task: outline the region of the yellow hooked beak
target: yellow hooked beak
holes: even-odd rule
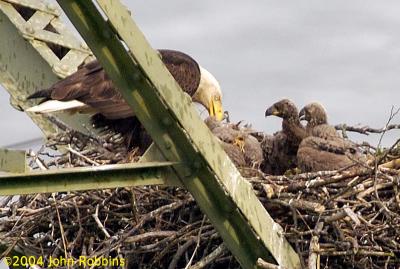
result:
[[[224,118],[224,114],[222,104],[221,97],[216,95],[211,98],[209,106],[209,115],[214,117],[217,119],[215,120],[222,121]]]

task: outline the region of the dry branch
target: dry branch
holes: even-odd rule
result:
[[[8,217],[0,219],[0,238],[10,246],[10,250],[16,245],[21,250],[31,255],[44,256],[47,263],[50,257],[66,256],[77,260],[82,255],[92,257],[124,257],[127,262],[125,268],[241,268],[224,246],[218,234],[200,210],[190,193],[180,188],[164,187],[137,187],[79,192],[58,193],[53,196],[45,194],[21,197],[17,200],[9,197],[0,204],[1,215]],[[311,268],[319,261],[322,268],[400,268],[400,197],[399,192],[400,172],[397,165],[400,153],[393,147],[386,152],[380,152],[382,161],[386,164],[357,171],[324,171],[288,176],[268,176],[257,170],[245,168],[240,171],[248,178],[260,200],[271,215],[282,226],[288,240],[301,256],[303,264]],[[47,148],[36,153],[30,153],[32,167],[38,169],[100,165],[111,163],[134,161],[138,159],[137,151],[127,152],[121,144],[118,135],[107,134],[97,139],[71,131],[64,125],[65,133],[51,138]],[[258,260],[260,268],[279,268],[275,265]],[[61,153],[50,149],[61,147],[68,149]],[[378,131],[366,128],[364,132]]]

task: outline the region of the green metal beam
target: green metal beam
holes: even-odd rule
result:
[[[57,192],[68,191],[80,191],[94,189],[103,189],[132,186],[155,185],[167,185],[174,186],[179,184],[173,174],[171,168],[174,163],[168,162],[150,162],[148,163],[139,163],[110,165],[76,168],[70,168],[33,172],[27,174],[13,175],[0,175],[0,195],[10,195]]]
[[[26,171],[26,152],[22,150],[12,150],[8,149],[0,148],[0,171],[8,172],[13,173],[25,173]]]
[[[85,43],[78,40],[59,19],[61,12],[55,3],[51,3],[41,0],[0,0],[0,84],[9,92],[11,105],[18,110],[23,110],[34,105],[34,101],[27,101],[25,97],[36,91],[48,87],[60,79],[72,73],[84,62],[93,59],[93,55]],[[88,116],[81,115],[74,117],[64,114],[56,114],[57,118],[61,120],[71,127],[86,133],[92,127],[88,122]],[[58,129],[44,117],[30,113],[28,114],[46,135],[53,134]],[[35,12],[27,22],[16,9],[14,5],[23,10],[28,9]],[[62,50],[68,53],[60,59],[53,53]],[[53,28],[51,31],[45,29]]]
[[[255,268],[258,257],[276,263],[286,268],[300,268],[299,258],[283,235],[281,227],[274,222],[255,195],[249,183],[242,177],[214,137],[204,124],[192,105],[189,97],[183,93],[164,65],[156,52],[151,48],[125,8],[118,0],[98,0],[97,5],[102,9],[100,13],[93,1],[81,0],[57,0],[94,53],[149,133],[166,159],[170,161],[178,161],[182,164],[174,166],[174,170],[183,184],[192,194],[203,211],[208,216],[228,247],[244,268]],[[103,20],[103,14],[107,17],[108,21]],[[129,48],[130,53],[124,48]]]

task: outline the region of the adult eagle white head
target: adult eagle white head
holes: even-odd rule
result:
[[[94,113],[92,120],[95,127],[111,130],[118,133],[122,133],[127,149],[137,147],[143,152],[151,142],[151,138],[147,134],[130,107],[116,88],[98,61],[93,61],[79,68],[75,73],[56,83],[49,88],[37,92],[28,97],[28,99],[41,98],[45,99],[38,105],[27,109],[28,112],[43,113],[47,113],[59,111],[63,111],[87,113]],[[192,58],[186,54],[178,51],[170,50],[159,50],[163,62],[182,89],[184,91],[191,96],[193,101],[201,104],[208,109],[210,115],[215,117],[218,120],[222,120],[224,116],[222,105],[222,94],[219,83],[212,74],[202,67]]]

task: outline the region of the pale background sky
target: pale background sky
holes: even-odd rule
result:
[[[229,111],[233,121],[243,120],[252,124],[257,129],[272,132],[279,129],[281,120],[270,118],[264,119],[265,108],[283,97],[290,97],[300,107],[311,101],[317,100],[324,104],[327,109],[331,123],[360,124],[381,127],[385,124],[392,106],[400,107],[400,2],[393,0],[382,2],[369,0],[303,1],[220,1],[210,0],[194,1],[172,0],[155,0],[139,1],[125,1],[132,11],[135,19],[154,48],[168,48],[180,50],[189,54],[215,75],[221,84],[224,95],[224,108]],[[0,147],[40,137],[40,131],[24,114],[13,110],[9,105],[7,93],[0,88]],[[400,131],[395,131],[385,138],[385,144],[389,145],[400,135]],[[393,123],[400,123],[398,116]],[[376,143],[376,136],[369,141]]]

